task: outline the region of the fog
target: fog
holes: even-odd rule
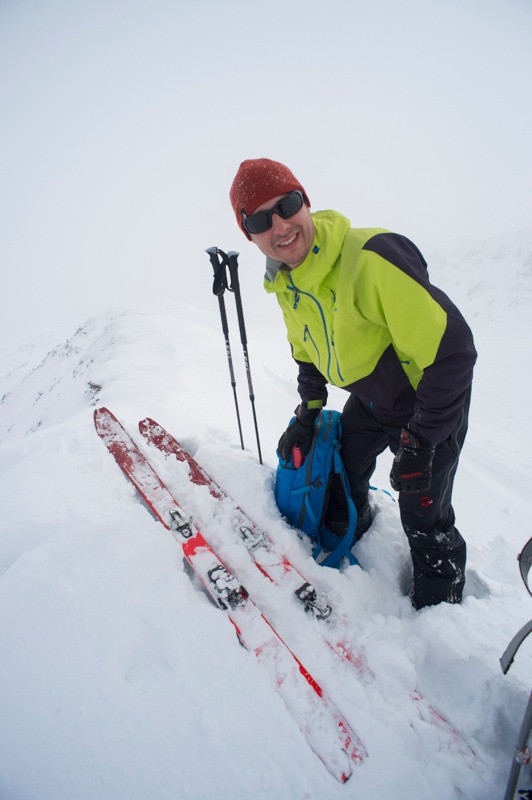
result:
[[[230,184],[242,159],[266,156],[287,163],[307,190],[313,209],[333,208],[345,214],[355,227],[378,226],[398,231],[414,239],[423,252],[465,239],[481,239],[530,227],[532,158],[531,151],[532,5],[524,0],[441,2],[418,0],[362,2],[357,0],[251,3],[100,0],[90,3],[68,0],[0,2],[0,98],[1,102],[0,263],[3,290],[0,336],[3,351],[59,326],[72,325],[105,309],[129,307],[150,298],[177,298],[211,309],[210,266],[203,249],[213,245],[240,251],[240,268],[248,309],[261,306],[262,257],[237,228],[228,199]]]

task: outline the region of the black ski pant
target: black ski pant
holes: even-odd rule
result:
[[[402,525],[409,543],[413,566],[412,604],[417,608],[442,602],[461,603],[465,578],[466,544],[455,525],[455,516],[452,504],[452,488],[461,450],[467,432],[470,391],[457,423],[447,439],[436,446],[432,469],[432,480],[430,490],[415,494],[399,493],[399,506]],[[349,480],[352,497],[359,512],[367,505],[370,480],[375,468],[377,456],[389,447],[394,454],[398,451],[401,428],[409,419],[400,420],[375,413],[354,395],[350,395],[342,413],[342,457]]]

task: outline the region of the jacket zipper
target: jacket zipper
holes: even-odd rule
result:
[[[325,317],[322,306],[316,297],[309,293],[301,290],[295,285],[291,274],[290,273],[288,286],[289,290],[294,291],[294,310],[297,310],[297,306],[301,295],[309,297],[316,305],[319,311],[322,322],[327,348],[327,377],[330,383],[334,385],[334,381],[332,379],[330,370],[331,366],[331,349],[333,350],[337,369],[340,380],[343,380],[340,370],[336,352],[334,348],[334,342],[332,342],[332,349],[327,328]],[[319,351],[314,340],[311,335],[307,325],[305,328],[304,335],[307,334],[316,349],[319,358]]]
[[[335,347],[334,339],[332,335],[331,337],[331,342],[332,348],[335,358],[336,366],[338,374],[341,380],[344,381],[344,379],[341,372],[337,354]]]
[[[318,360],[318,369],[321,362],[320,353],[318,348],[307,325],[306,324],[304,328],[303,339],[304,343],[309,339],[316,351],[317,356]]]

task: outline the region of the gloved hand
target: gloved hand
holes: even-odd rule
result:
[[[321,409],[315,408],[309,409],[305,403],[301,403],[295,410],[296,417],[290,424],[279,440],[277,451],[282,460],[289,461],[293,447],[297,446],[304,458],[308,453],[311,446],[314,433],[314,423]]]
[[[400,439],[400,446],[394,458],[390,476],[390,482],[394,490],[406,493],[417,493],[428,490],[431,484],[432,476],[432,463],[436,447],[422,437],[414,434],[406,428],[402,428]]]

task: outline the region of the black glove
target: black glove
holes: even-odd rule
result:
[[[295,410],[296,417],[290,424],[279,440],[277,452],[283,460],[289,461],[291,456],[293,447],[297,446],[303,457],[307,455],[311,447],[314,433],[314,423],[321,409],[317,408],[309,409],[305,403],[301,403]]]
[[[431,484],[432,476],[432,463],[436,447],[420,436],[415,435],[407,429],[403,427],[400,438],[400,446],[394,458],[390,476],[390,483],[395,491],[407,493],[417,493],[428,490]]]

